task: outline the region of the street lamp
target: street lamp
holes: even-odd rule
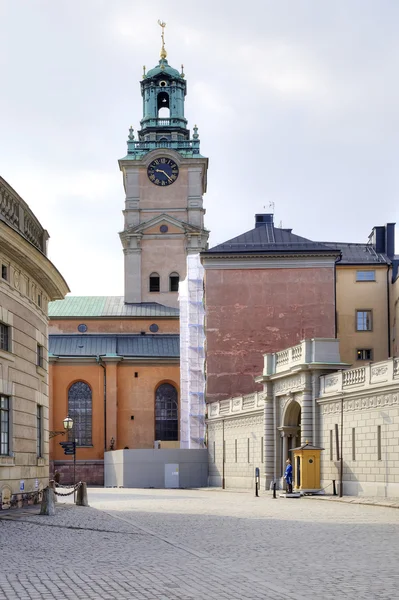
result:
[[[70,431],[73,427],[73,419],[68,416],[63,420],[63,425],[65,430],[68,431]]]
[[[73,442],[73,485],[75,488],[76,480],[76,439],[74,439]],[[63,420],[63,424],[65,431],[69,433],[73,428],[74,424],[74,423],[73,419],[68,416]],[[74,501],[75,499],[75,491],[74,493]]]

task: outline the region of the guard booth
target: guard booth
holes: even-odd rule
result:
[[[309,493],[319,492],[321,488],[320,481],[321,477],[320,468],[320,458],[321,452],[324,448],[317,447],[307,443],[302,446],[291,450],[293,453],[293,469],[294,491]]]

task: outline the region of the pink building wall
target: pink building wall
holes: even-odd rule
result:
[[[334,266],[328,267],[253,269],[205,269],[207,402],[217,401],[237,395],[250,393],[260,388],[254,384],[254,377],[261,374],[263,367],[263,354],[280,350],[298,343],[305,338],[335,337]]]

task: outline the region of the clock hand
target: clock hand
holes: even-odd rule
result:
[[[163,170],[156,169],[156,172],[159,172],[164,174],[169,180],[170,181],[172,181],[172,178]]]

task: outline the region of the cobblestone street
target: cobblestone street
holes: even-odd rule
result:
[[[0,517],[0,599],[103,599],[116,598],[167,600],[238,599],[337,599],[392,600],[398,597],[399,511],[391,508],[308,500],[273,500],[268,494],[256,499],[251,493],[225,492],[218,490],[157,490],[89,489],[90,508],[76,507],[70,503],[58,503],[56,517],[38,516],[26,510],[8,512]]]

